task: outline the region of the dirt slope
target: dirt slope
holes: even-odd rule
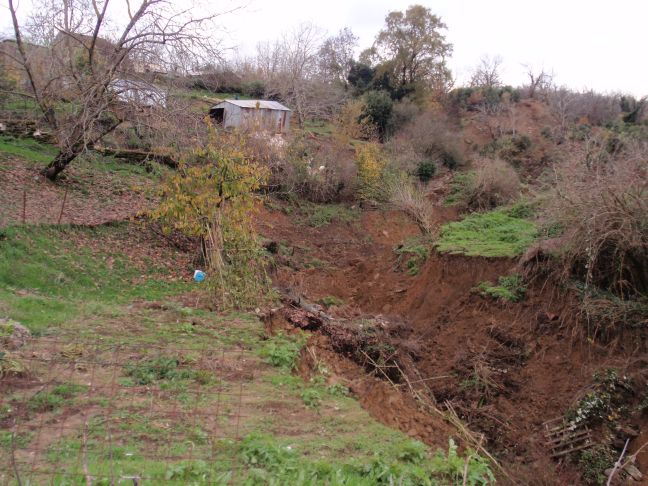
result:
[[[282,212],[265,210],[260,216],[259,230],[267,238],[281,243],[285,255],[279,255],[274,277],[280,288],[314,302],[331,295],[344,300],[344,305],[328,309],[330,314],[345,317],[381,314],[406,326],[402,345],[413,350],[417,371],[426,381],[438,404],[448,400],[473,430],[485,434],[488,447],[507,468],[517,484],[581,484],[574,464],[553,462],[544,443],[543,423],[564,414],[591,384],[593,371],[612,366],[629,370],[621,352],[614,357],[611,352],[584,344],[574,332],[572,307],[562,291],[549,285],[529,288],[524,303],[503,304],[483,298],[470,291],[481,281],[495,279],[512,271],[516,262],[510,260],[431,255],[416,277],[399,270],[393,247],[419,230],[401,213],[375,211],[364,212],[358,222],[331,224],[317,229],[301,225]],[[421,418],[414,402],[410,408],[397,405],[383,395],[375,381],[358,390],[366,407],[378,418],[434,445],[444,444],[449,430],[440,421]]]

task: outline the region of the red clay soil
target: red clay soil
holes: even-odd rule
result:
[[[516,262],[508,259],[488,259],[432,254],[415,277],[399,269],[393,248],[409,236],[417,234],[418,228],[399,212],[365,211],[358,222],[335,223],[319,228],[298,225],[282,212],[263,210],[259,217],[259,230],[264,237],[282,244],[284,255],[278,255],[274,277],[278,286],[293,296],[297,294],[314,303],[331,295],[343,300],[345,305],[328,309],[327,313],[341,317],[383,315],[408,326],[403,345],[411,350],[419,376],[425,379],[438,404],[448,401],[474,432],[485,434],[487,447],[507,469],[515,484],[581,484],[577,470],[569,461],[555,462],[544,445],[543,422],[562,416],[591,386],[593,372],[608,367],[615,367],[629,374],[641,372],[641,363],[628,364],[632,350],[600,348],[582,339],[570,299],[560,290],[549,284],[529,287],[525,301],[515,304],[505,304],[478,296],[473,290],[478,283],[515,271]],[[366,408],[380,420],[432,445],[443,447],[452,431],[437,417],[425,417],[410,397],[393,398],[393,387],[374,377],[353,388]],[[339,363],[324,340],[323,351],[329,362]],[[638,463],[648,471],[647,451],[638,456]],[[337,365],[348,375],[350,365]],[[457,216],[450,213],[440,215],[441,220]],[[631,445],[634,451],[640,446],[638,438]]]
[[[113,177],[108,173],[101,173],[96,171],[84,173],[71,165],[54,184],[41,176],[37,166],[16,158],[0,161],[0,207],[3,211],[0,215],[0,226],[23,222],[23,209],[26,224],[57,224],[60,215],[62,224],[95,225],[128,219],[134,216],[148,206],[144,192],[131,187],[142,181]],[[61,207],[64,211],[61,217]]]

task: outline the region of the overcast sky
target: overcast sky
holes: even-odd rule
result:
[[[461,84],[483,55],[500,56],[503,61],[503,78],[506,84],[518,85],[525,82],[526,65],[554,72],[555,81],[575,89],[594,89],[600,91],[619,91],[641,96],[648,95],[648,63],[646,59],[646,23],[648,19],[648,0],[423,0],[418,2],[440,16],[447,26],[446,37],[455,47],[449,66]],[[242,52],[252,53],[257,42],[273,39],[302,22],[312,22],[332,34],[348,26],[360,39],[360,48],[369,47],[389,11],[406,9],[413,1],[391,0],[248,0],[245,8],[222,19],[227,26],[226,43],[232,46],[238,45]],[[6,9],[0,12],[0,26],[5,32],[10,25]],[[210,0],[211,5],[222,5],[225,10],[235,4],[235,0]],[[21,10],[27,10],[29,0],[22,0]],[[6,5],[8,0],[0,0],[0,5]]]

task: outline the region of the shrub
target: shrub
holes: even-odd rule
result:
[[[242,90],[244,94],[257,99],[264,98],[266,89],[264,82],[260,80],[255,80],[250,82],[246,83],[242,86]]]
[[[402,244],[398,245],[394,248],[394,252],[398,255],[396,267],[400,267],[404,265],[409,275],[414,276],[418,274],[422,265],[428,257],[430,252],[430,243],[429,239],[418,237],[413,238],[409,238]]]
[[[460,148],[462,143],[458,130],[452,126],[445,116],[429,112],[426,112],[419,116],[401,132],[398,136],[411,145],[415,153],[422,159],[426,159],[453,170],[466,164],[465,158]]]
[[[436,172],[436,166],[434,162],[428,159],[426,160],[422,160],[418,165],[416,172],[417,176],[421,182],[427,182],[432,179]]]
[[[274,192],[286,198],[297,196],[315,203],[330,203],[344,201],[352,198],[356,190],[356,165],[354,160],[353,153],[339,137],[332,137],[329,142],[323,144],[301,137],[296,137],[281,151],[274,152],[274,156],[270,157],[267,163],[270,169],[269,189]]]
[[[362,114],[360,120],[367,120],[376,127],[379,138],[382,140],[384,137],[391,119],[393,108],[393,102],[387,91],[370,91],[364,94],[364,105]]]
[[[510,134],[495,139],[484,147],[481,151],[482,155],[503,159],[513,164],[519,164],[523,162],[525,155],[532,145],[531,139],[527,135],[514,134]]]
[[[575,277],[583,281],[586,287],[594,286],[610,292],[622,298],[632,297],[648,292],[648,193],[646,189],[646,161],[648,157],[648,144],[634,144],[613,155],[599,148],[585,154],[580,158],[568,161],[556,169],[556,183],[555,190],[545,209],[544,216],[547,221],[564,228],[563,239],[564,243],[558,258],[552,261],[559,275],[565,279]]]
[[[492,209],[514,201],[519,195],[520,181],[516,171],[504,161],[497,159],[480,158],[475,161],[476,170],[455,178],[451,186],[451,198],[449,202],[456,204],[462,204],[468,209],[480,211]]]
[[[358,193],[361,199],[368,201],[383,201],[389,196],[384,184],[384,180],[386,173],[386,162],[384,158],[379,145],[374,143],[368,143],[357,146],[356,151],[356,160],[358,184]]]
[[[377,136],[377,132],[376,127],[370,119],[364,115],[364,105],[361,100],[351,100],[342,107],[337,117],[336,124],[336,128],[339,134],[348,139],[367,140],[374,140]]]
[[[394,174],[388,182],[389,200],[393,206],[409,215],[417,224],[422,233],[427,234],[432,232],[434,207],[427,197],[424,188],[414,183],[404,174]]]
[[[577,463],[583,479],[588,485],[605,485],[608,478],[605,471],[613,467],[618,455],[609,445],[603,444],[599,444],[591,448],[583,450],[578,455]]]
[[[262,248],[257,242],[252,218],[255,208],[254,192],[262,186],[267,175],[265,168],[256,163],[249,154],[243,138],[238,134],[224,134],[210,128],[207,144],[204,148],[197,148],[184,155],[178,170],[164,180],[159,191],[160,203],[151,213],[152,218],[160,222],[165,231],[177,230],[188,236],[201,237],[204,258],[208,266],[208,285],[217,304],[225,308],[245,308],[257,305],[258,301],[268,296],[270,285],[264,270]]]
[[[293,370],[296,366],[304,341],[302,337],[292,337],[279,333],[266,341],[260,353],[261,357],[265,358],[268,363],[276,367],[289,371]]]
[[[388,128],[388,135],[393,136],[409,124],[421,113],[422,109],[420,104],[408,98],[405,98],[394,103],[392,116]]]
[[[312,227],[320,227],[331,223],[335,221],[342,222],[350,222],[358,220],[360,216],[358,210],[350,208],[340,204],[335,204],[317,205],[313,204],[311,205],[303,205],[302,210],[305,215],[304,219],[302,221]]]
[[[571,422],[577,425],[583,424],[591,426],[604,421],[612,422],[619,418],[619,412],[624,403],[633,393],[631,380],[624,375],[620,375],[615,368],[608,368],[593,374],[594,383],[592,389],[583,396],[574,407],[567,411],[566,418]]]
[[[481,282],[477,287],[477,289],[482,295],[489,296],[495,299],[499,299],[511,302],[517,302],[523,299],[526,292],[526,287],[524,284],[522,276],[518,274],[514,274],[509,276],[502,276],[498,278],[498,285],[493,285],[489,282]]]

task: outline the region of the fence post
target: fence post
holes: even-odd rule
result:
[[[23,189],[23,198],[22,217],[22,225],[25,225],[26,223],[26,207],[27,193],[26,189]]]
[[[66,188],[59,215],[57,223],[57,225],[60,225],[61,223],[62,217],[64,210],[67,196],[68,192],[68,188]]]

